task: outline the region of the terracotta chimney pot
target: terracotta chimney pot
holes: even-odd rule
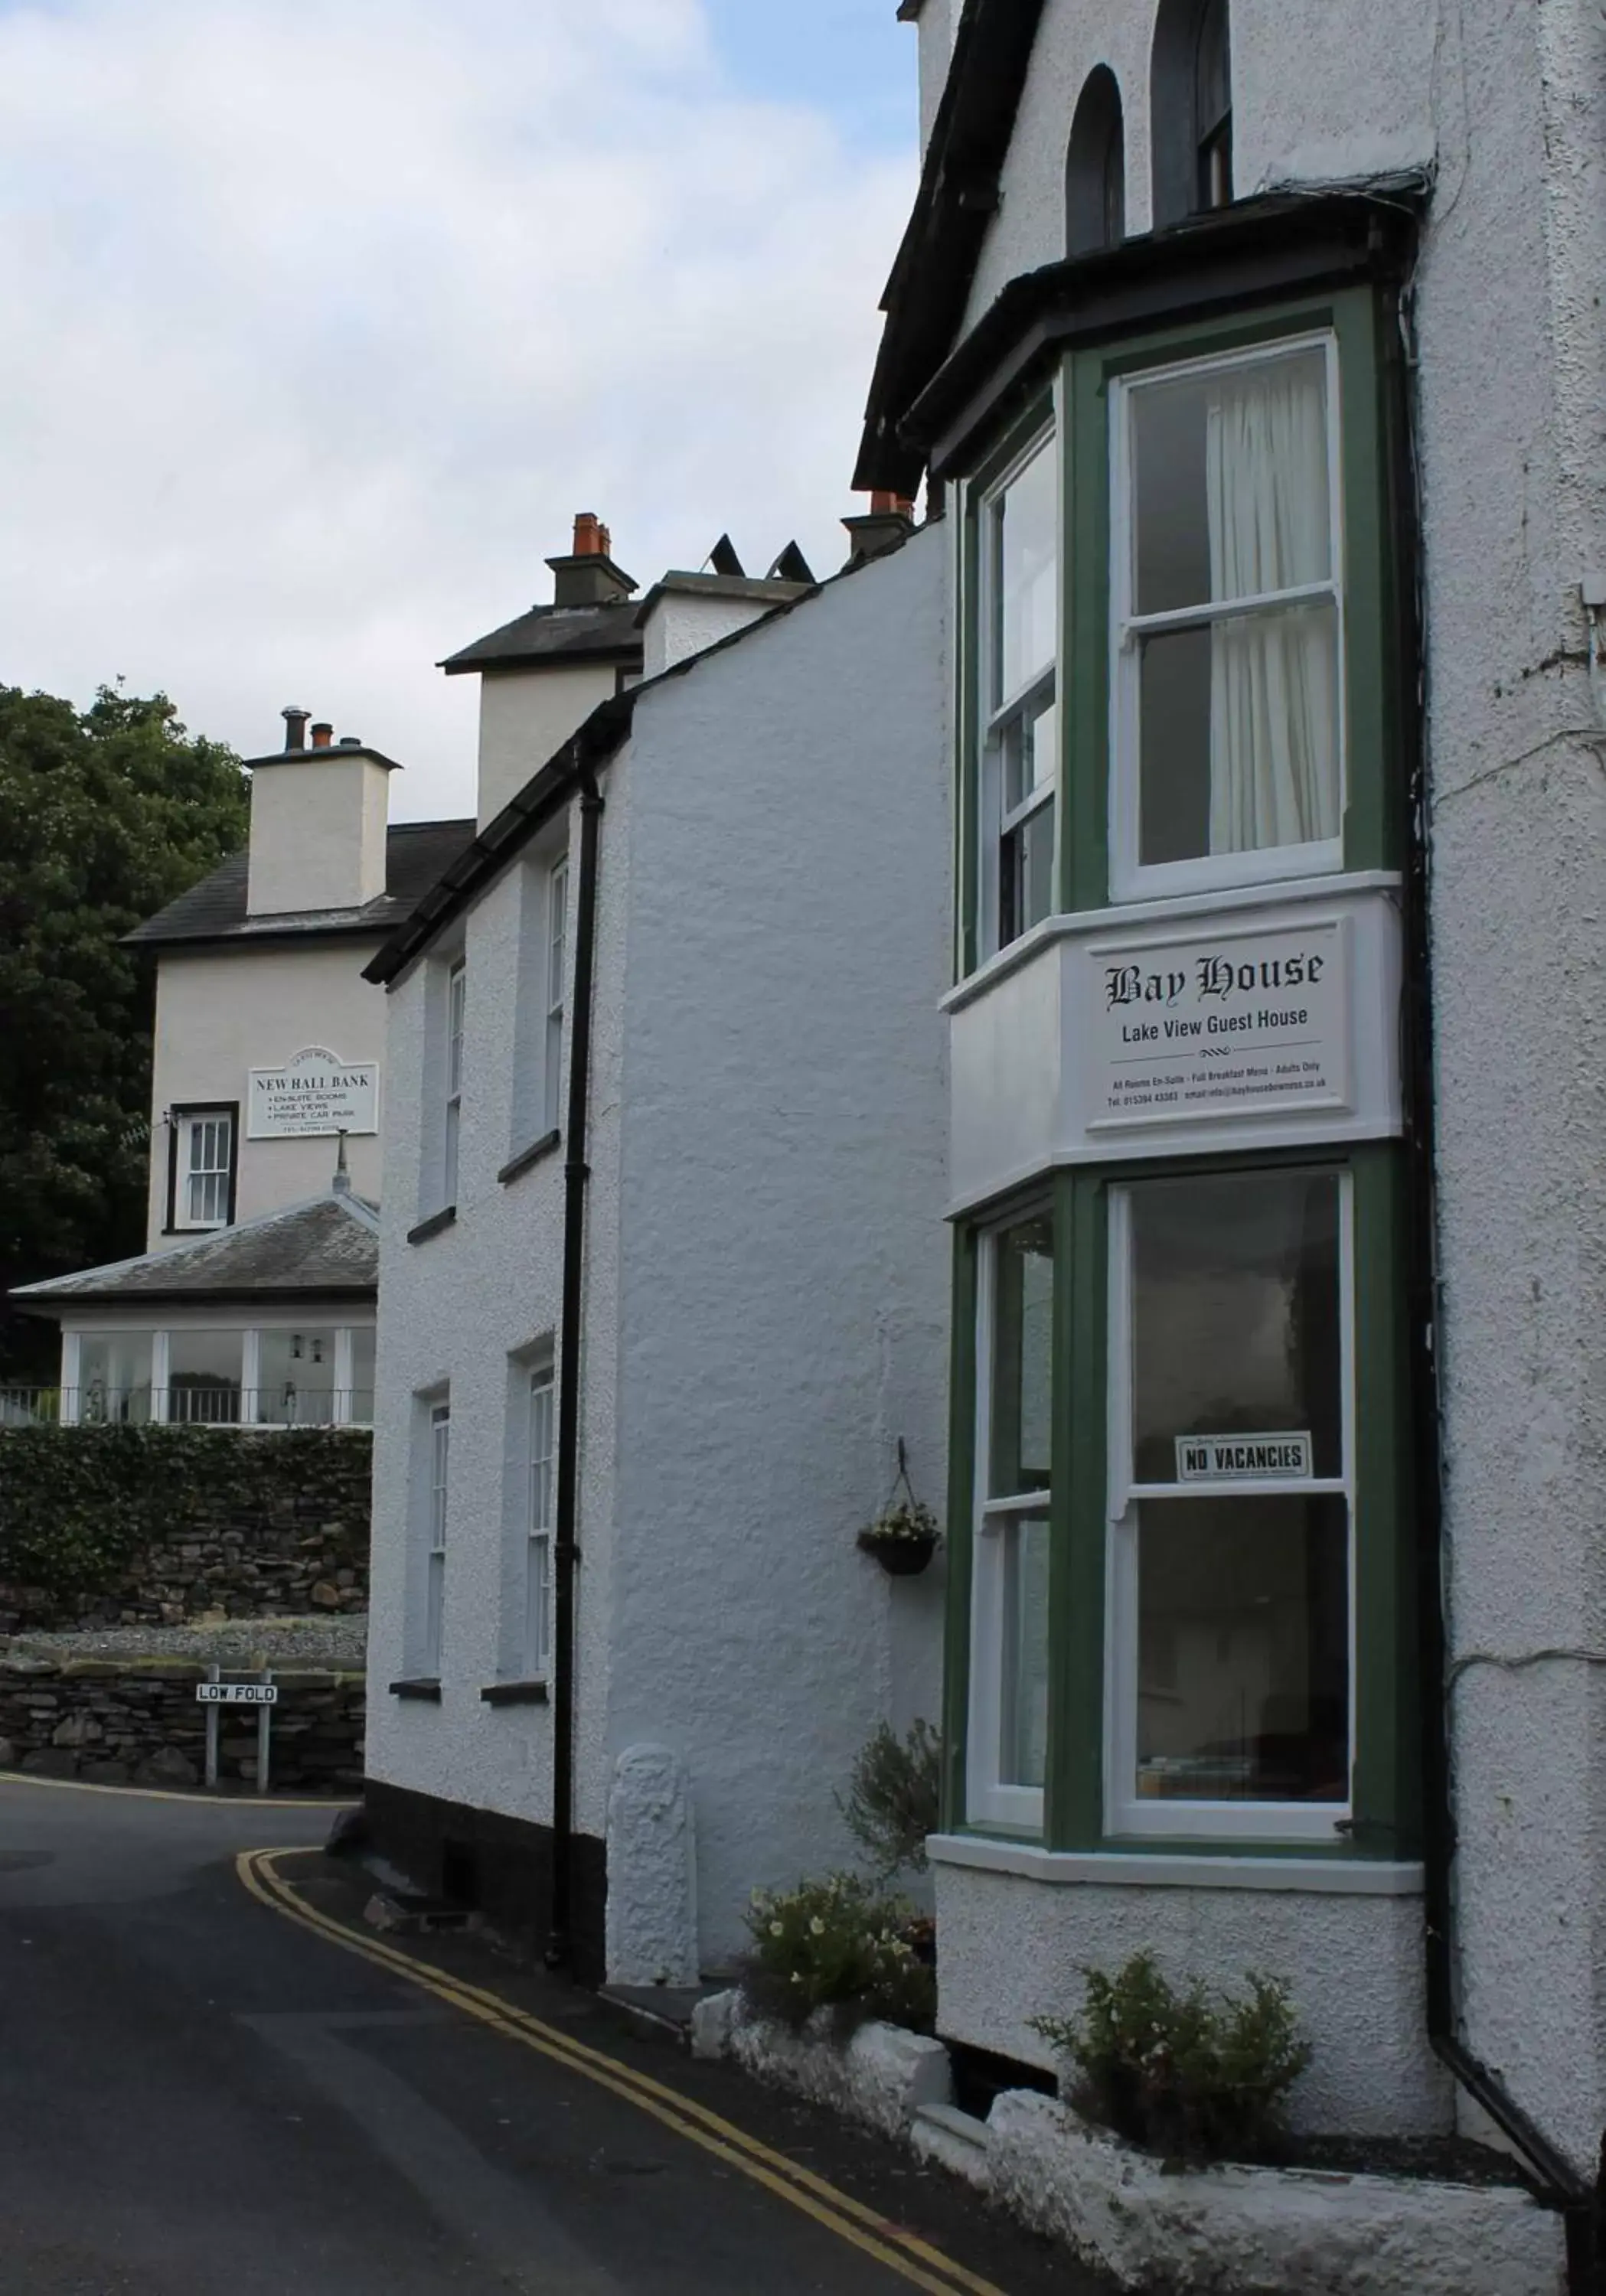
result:
[[[316,750],[325,750],[331,746],[334,730],[331,723],[320,722],[313,725],[310,730],[311,747]]]

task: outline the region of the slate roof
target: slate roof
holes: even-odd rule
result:
[[[378,1270],[378,1206],[350,1193],[332,1191],[324,1196],[185,1242],[169,1250],[18,1288],[10,1295],[19,1305],[62,1310],[78,1304],[247,1303],[322,1296],[372,1297],[376,1292]]]
[[[614,603],[564,607],[539,605],[441,660],[439,666],[449,675],[565,661],[639,668],[642,649],[638,622],[639,602],[625,600]]]
[[[391,824],[387,832],[387,891],[363,906],[248,918],[246,912],[248,857],[244,850],[231,857],[203,880],[124,937],[127,943],[148,947],[222,941],[254,941],[306,935],[357,934],[383,938],[406,920],[420,898],[473,840],[476,824],[471,819]]]

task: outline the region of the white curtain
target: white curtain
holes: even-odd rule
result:
[[[1212,627],[1210,851],[1257,850],[1338,836],[1339,783],[1335,607],[1322,602],[1218,621]],[[1325,579],[1330,571],[1324,370],[1319,354],[1273,364],[1224,380],[1209,409],[1207,433],[1207,479],[1213,601],[1246,597]]]

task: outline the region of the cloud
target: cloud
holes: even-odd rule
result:
[[[696,0],[72,0],[0,12],[0,678],[76,696],[115,675],[171,693],[191,725],[251,752],[277,745],[279,707],[297,701],[403,760],[399,814],[466,810],[472,801],[473,682],[442,679],[432,662],[550,593],[543,558],[564,547],[571,513],[591,507],[611,522],[616,555],[641,578],[701,560],[722,527],[759,570],[795,532],[822,572],[839,562],[857,423],[879,327],[875,308],[912,188],[913,155],[852,152],[819,110],[754,97],[729,84]]]

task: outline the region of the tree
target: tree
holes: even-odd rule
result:
[[[103,685],[86,713],[55,697],[0,685],[0,1289],[136,1252],[143,1248],[154,974],[120,937],[203,876],[246,840],[249,784],[235,755],[223,745],[189,734],[164,694],[139,698]],[[49,1361],[49,1335],[0,1303],[0,1364]]]

